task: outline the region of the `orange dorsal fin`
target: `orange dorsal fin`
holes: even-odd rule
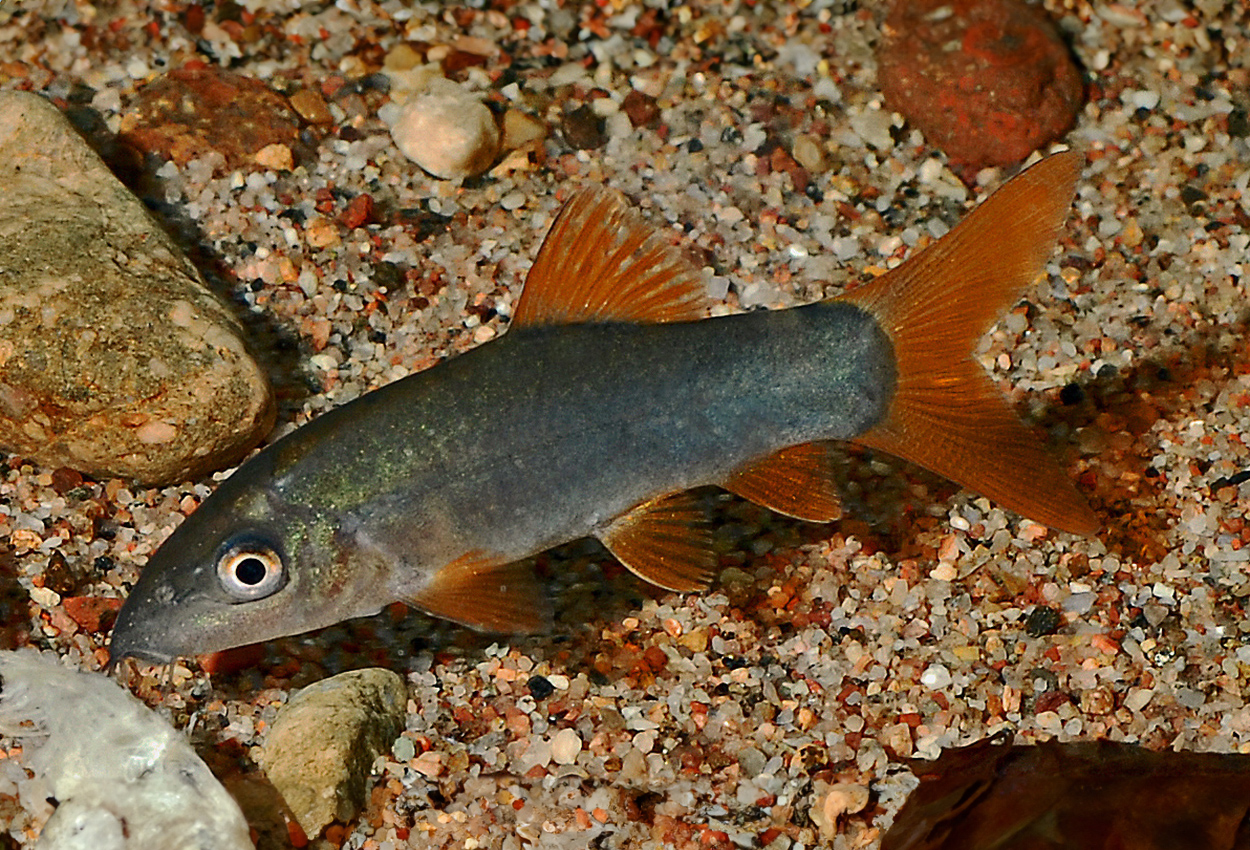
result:
[[[745,466],[734,473],[724,484],[725,489],[779,513],[799,519],[816,522],[829,522],[840,518],[841,510],[827,444],[812,442],[789,447]]]
[[[706,589],[717,561],[712,545],[712,537],[706,513],[689,493],[683,492],[658,498],[642,504],[619,516],[598,536],[611,553],[636,575],[665,589],[682,592]]]
[[[506,561],[477,550],[465,554],[436,572],[425,587],[405,601],[435,616],[453,621],[482,631],[506,633],[531,634],[545,632],[550,628],[550,604],[528,561]]]
[[[512,321],[512,327],[609,322],[657,323],[694,320],[704,316],[707,304],[706,289],[699,273],[657,229],[645,222],[620,193],[605,187],[593,186],[579,190],[561,209],[547,235],[530,270]]]
[[[1091,535],[1101,524],[1062,469],[1037,438],[1015,416],[1000,391],[971,355],[980,337],[1040,274],[1068,212],[1084,157],[1070,151],[1044,159],[1003,186],[935,244],[869,284],[839,299],[858,305],[876,318],[893,343],[897,376],[895,395],[884,420],[854,441],[915,462],[1032,519],[1065,531]]]

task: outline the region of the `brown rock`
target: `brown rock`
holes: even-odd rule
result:
[[[1250,757],[1239,753],[1153,752],[1137,745],[1110,741],[1046,742],[1033,746],[1007,746],[1000,735],[965,747],[944,750],[936,761],[912,760],[909,765],[920,780],[879,845],[886,850],[1011,850],[1131,848],[1135,850],[1221,850],[1247,847],[1246,820],[1250,807]]]
[[[923,132],[930,143],[946,152],[965,181],[983,167],[1020,163],[1036,148],[1059,138],[1071,128],[1084,100],[1082,76],[1049,18],[1040,9],[1016,0],[896,0],[883,27],[884,38],[877,52],[879,84],[888,104]]]
[[[371,194],[363,193],[354,197],[339,217],[339,223],[349,229],[357,228],[369,222],[372,218],[375,204]]]
[[[305,120],[314,125],[329,125],[334,123],[333,116],[321,94],[314,89],[303,89],[293,94],[289,99],[292,106]]]
[[[632,90],[622,99],[621,108],[629,118],[634,128],[651,125],[659,121],[660,111],[655,98],[637,90]]]
[[[257,168],[256,155],[270,145],[283,145],[294,149],[298,141],[299,118],[288,101],[261,81],[210,66],[190,64],[159,77],[140,91],[132,112],[123,116],[122,140],[145,153],[153,153],[181,165],[215,151],[225,157],[225,166],[228,170]]]
[[[604,120],[598,116],[590,105],[584,104],[565,113],[561,129],[565,140],[571,147],[584,150],[595,149],[603,146],[607,140]]]
[[[273,423],[273,399],[265,376],[244,347],[239,324],[227,308],[205,288],[197,272],[137,200],[114,177],[55,107],[35,94],[0,92],[0,180],[6,188],[0,211],[0,447],[51,467],[69,466],[96,478],[121,477],[152,484],[186,479],[233,462],[262,437]]]

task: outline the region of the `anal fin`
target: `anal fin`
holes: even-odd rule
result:
[[[824,443],[812,442],[789,447],[745,466],[734,473],[723,485],[728,490],[748,500],[790,517],[813,522],[829,522],[840,518],[842,514],[828,449]]]
[[[614,556],[639,577],[666,589],[681,592],[706,589],[717,561],[712,545],[711,530],[705,513],[690,493],[681,492],[652,500],[637,506],[614,520],[609,527],[599,534],[599,538]]]
[[[528,561],[505,561],[482,551],[473,550],[440,569],[422,589],[404,600],[429,613],[481,631],[520,634],[535,634],[550,630],[550,604]]]

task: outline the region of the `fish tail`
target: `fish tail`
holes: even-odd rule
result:
[[[994,382],[972,357],[977,343],[996,319],[1016,302],[1039,275],[1068,213],[1084,157],[1067,151],[1042,160],[1003,186],[940,240],[876,280],[840,298],[872,314],[889,337],[895,353],[896,389],[884,419],[854,441],[909,460],[986,496],[1002,506],[1057,529],[1091,536],[1102,525],[1061,467],[1036,436],[1019,421]]]

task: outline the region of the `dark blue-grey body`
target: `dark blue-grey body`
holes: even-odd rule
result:
[[[608,324],[523,328],[422,373],[397,382],[326,414],[267,450],[274,460],[272,487],[281,501],[338,514],[365,549],[372,542],[392,549],[403,536],[412,569],[432,571],[470,548],[518,558],[593,532],[631,507],[662,494],[723,482],[742,465],[786,447],[815,440],[848,440],[881,419],[893,390],[893,363],[889,340],[868,314],[846,303],[824,302],[788,310],[750,313],[697,322],[652,325]],[[250,463],[229,480],[247,483]]]
[[[871,315],[847,303],[823,302],[787,310],[756,312],[700,321],[663,324],[602,323],[526,327],[334,409],[266,448],[233,473],[154,555],[118,619],[111,652],[156,659],[241,645],[373,613],[394,600],[421,600],[438,574],[465,557],[499,563],[519,560],[569,540],[600,533],[613,521],[648,500],[704,485],[725,483],[737,470],[791,445],[855,437],[879,421],[889,405],[895,378],[891,343]],[[238,542],[256,541],[283,564],[282,585],[262,598],[241,599],[222,585],[215,572]]]

